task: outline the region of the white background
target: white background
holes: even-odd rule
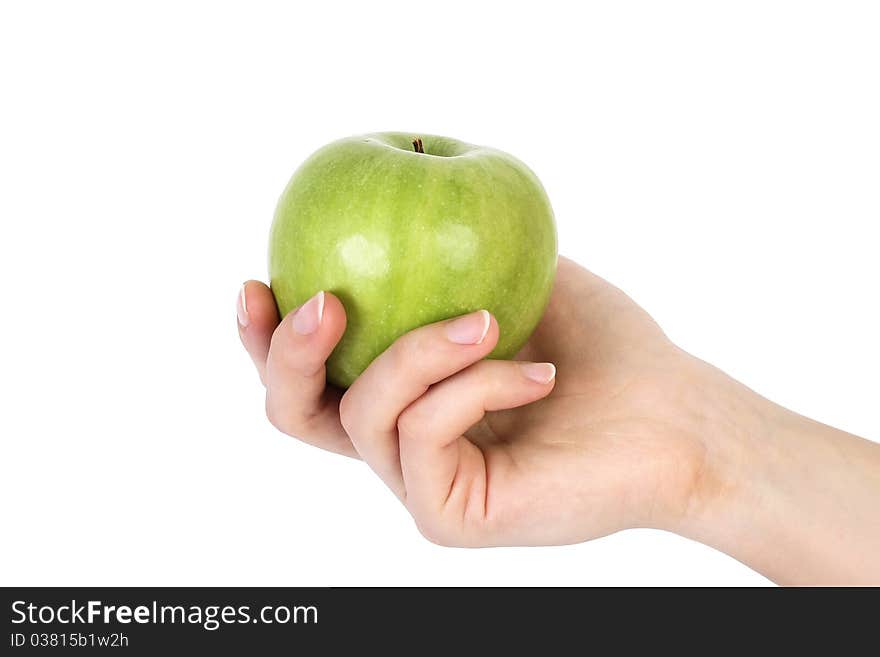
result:
[[[721,553],[669,534],[639,530],[564,548],[457,550],[427,544],[383,484],[360,463],[321,452],[277,433],[264,418],[261,386],[237,338],[233,303],[242,279],[265,278],[267,234],[276,199],[296,165],[323,143],[351,134],[383,130],[426,131],[502,148],[526,161],[544,181],[558,217],[561,251],[619,285],[649,310],[677,342],[787,407],[861,435],[878,439],[880,148],[880,18],[876,3],[834,2],[382,3],[4,2],[0,11],[0,261],[3,285],[0,354],[0,583],[33,585],[654,584],[761,585],[767,581]]]

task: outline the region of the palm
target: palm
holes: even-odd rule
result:
[[[558,369],[557,386],[548,398],[515,409],[491,413],[465,435],[481,450],[483,457],[470,460],[471,475],[489,481],[485,518],[496,542],[567,543],[621,530],[621,521],[634,525],[653,523],[651,517],[633,514],[632,509],[651,509],[653,505],[644,503],[644,497],[660,496],[660,487],[676,487],[673,491],[662,490],[664,500],[681,494],[695,462],[697,441],[677,429],[670,399],[680,408],[679,392],[688,387],[681,363],[689,358],[670,343],[654,321],[620,290],[561,257],[554,293],[542,322],[518,359],[556,362]],[[580,523],[560,522],[560,514],[586,519]]]

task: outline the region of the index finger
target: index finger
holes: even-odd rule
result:
[[[488,355],[498,341],[499,329],[496,321],[485,309],[450,320],[446,320],[418,328],[399,338],[388,349],[375,359],[347,391],[340,406],[341,421],[359,454],[402,501],[406,494],[401,471],[397,426],[398,417],[404,409],[426,392],[429,387]]]

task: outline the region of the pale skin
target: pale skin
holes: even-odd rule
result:
[[[345,330],[345,310],[336,296],[322,291],[280,321],[270,289],[259,281],[246,282],[238,301],[239,334],[265,386],[267,416],[279,430],[322,448],[364,460],[408,509],[420,531],[431,541],[450,546],[554,545],[581,542],[628,528],[651,527],[675,532],[726,552],[776,582],[784,584],[880,584],[880,445],[808,419],[770,402],[717,369],[676,347],[648,315],[619,289],[561,256],[552,298],[538,329],[514,361],[484,360],[498,339],[498,324],[485,310],[417,329],[399,338],[344,392],[325,384],[324,362]]]

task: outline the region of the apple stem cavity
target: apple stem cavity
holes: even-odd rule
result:
[[[424,154],[424,149],[422,139],[418,137],[412,140],[412,145],[415,152],[418,153]]]

